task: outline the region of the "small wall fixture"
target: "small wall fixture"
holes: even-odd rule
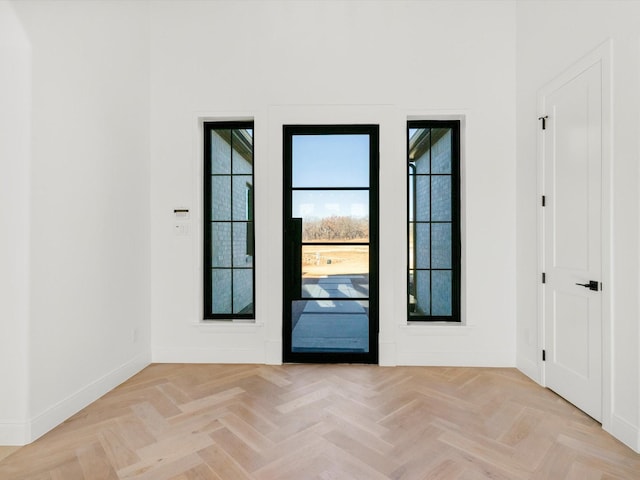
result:
[[[183,208],[177,208],[173,210],[175,217],[176,220],[188,220],[189,218],[189,209]]]

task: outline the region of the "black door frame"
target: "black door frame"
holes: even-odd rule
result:
[[[379,322],[379,283],[378,279],[379,245],[379,126],[371,124],[360,124],[356,125],[283,125],[283,132],[283,311],[283,361],[301,363],[354,363],[377,364],[379,351],[378,344]],[[349,352],[292,352],[292,302],[298,298],[294,294],[296,288],[300,289],[301,263],[299,247],[300,242],[298,228],[293,227],[292,222],[292,139],[293,135],[329,135],[332,134],[369,134],[369,284],[369,297],[360,299],[369,301],[369,351],[365,353]],[[340,190],[340,188],[326,188],[326,190]]]

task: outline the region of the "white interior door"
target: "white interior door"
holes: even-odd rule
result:
[[[543,140],[543,190],[545,197],[545,206],[543,210],[543,270],[546,278],[543,288],[544,346],[546,352],[545,371],[545,382],[547,386],[600,422],[602,417],[602,247],[601,243],[602,179],[602,63],[595,63],[560,82],[543,96],[544,121]]]

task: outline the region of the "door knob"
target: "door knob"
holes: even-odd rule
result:
[[[597,281],[590,280],[589,283],[581,284],[583,283],[576,283],[576,285],[586,287],[584,288],[588,288],[593,291],[597,291],[599,290],[598,283]]]

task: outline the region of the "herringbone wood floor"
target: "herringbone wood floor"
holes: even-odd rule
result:
[[[540,387],[513,369],[396,367],[321,365],[260,366],[256,365],[172,365],[154,364],[34,443],[19,450],[0,462],[0,478],[16,480],[95,480],[140,479],[156,480],[377,479],[640,479],[640,457],[601,430],[599,424],[551,392]]]

